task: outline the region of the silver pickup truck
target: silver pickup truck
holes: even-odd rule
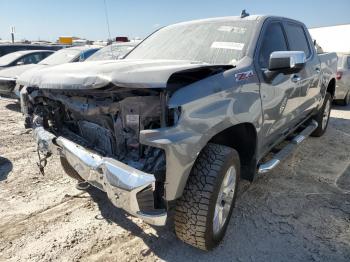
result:
[[[281,162],[308,136],[321,136],[327,128],[335,86],[337,54],[325,54],[318,56],[305,24],[287,18],[268,16],[227,17],[185,22],[165,27],[155,32],[142,42],[122,60],[89,62],[60,65],[38,71],[34,74],[24,73],[17,81],[24,86],[21,92],[21,100],[26,126],[33,128],[38,147],[41,169],[51,154],[59,154],[63,168],[67,174],[81,181],[85,181],[106,192],[113,204],[153,225],[165,225],[170,210],[175,208],[175,230],[178,237],[186,243],[205,250],[215,248],[224,236],[234,205],[240,178],[252,181],[258,175],[270,171]]]
[[[336,77],[337,82],[336,86],[335,97],[334,96],[335,101],[342,105],[347,106],[350,102],[350,54],[342,54],[337,57],[339,57],[338,62],[338,67]]]

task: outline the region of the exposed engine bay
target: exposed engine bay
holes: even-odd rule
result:
[[[140,144],[139,137],[140,130],[161,128],[166,122],[173,121],[165,111],[166,93],[153,90],[143,90],[139,91],[124,89],[117,91],[108,90],[55,92],[54,90],[42,90],[27,88],[29,94],[26,109],[27,116],[26,123],[34,128],[41,126],[57,136],[62,136],[105,157],[110,157],[142,171],[155,175],[158,186],[158,194],[162,194],[162,185],[165,179],[165,155],[164,150]]]

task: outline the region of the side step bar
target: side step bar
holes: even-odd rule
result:
[[[306,138],[310,136],[313,131],[318,127],[318,123],[314,120],[312,120],[312,121],[300,134],[293,138],[289,144],[288,144],[282,149],[277,153],[276,153],[272,159],[266,162],[259,165],[258,168],[258,174],[263,174],[269,172],[277,166],[289,155],[298,147],[298,145],[302,143]]]

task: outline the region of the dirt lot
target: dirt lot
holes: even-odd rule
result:
[[[152,227],[112,206],[104,193],[94,189],[84,192],[76,190],[74,181],[64,174],[57,157],[48,163],[45,176],[40,175],[36,165],[37,157],[31,133],[24,129],[18,105],[12,100],[0,99],[0,261],[90,261],[94,260],[113,261],[187,261],[274,261],[350,261],[350,107],[334,107],[329,128],[325,136],[321,138],[310,138],[284,163],[270,174],[260,177],[252,185],[242,184],[236,208],[224,241],[218,248],[209,253],[202,252],[184,244],[176,239],[171,221],[163,228]]]

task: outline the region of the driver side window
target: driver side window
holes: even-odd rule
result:
[[[259,60],[259,64],[261,68],[268,68],[269,60],[271,53],[275,51],[287,51],[288,49],[285,37],[283,32],[282,25],[279,23],[275,22],[270,24],[269,24],[267,28],[264,33],[264,35],[260,49]]]

